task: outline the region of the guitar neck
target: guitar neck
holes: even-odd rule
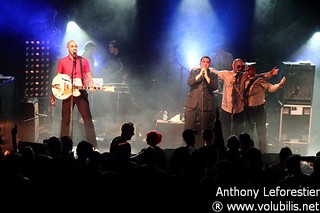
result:
[[[104,87],[94,86],[90,86],[92,87],[86,86],[74,86],[74,89],[84,90],[91,89],[100,90]]]
[[[92,90],[90,89],[97,90],[101,90],[107,92],[115,92],[115,86],[89,86],[91,87],[85,86],[78,86],[74,85],[72,86],[69,75],[64,74],[59,74],[53,79],[52,84],[52,92],[55,97],[59,99],[63,100],[71,96],[71,95],[76,96],[76,97],[80,95],[79,90],[88,90],[86,89]]]

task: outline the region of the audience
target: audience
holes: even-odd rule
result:
[[[266,171],[270,185],[271,186],[276,186],[279,182],[279,181],[284,179],[286,176],[286,171],[285,162],[288,157],[292,155],[292,150],[288,147],[282,147],[278,155],[279,157],[279,158],[278,162],[271,164],[266,170]]]
[[[312,172],[310,176],[309,185],[310,187],[319,189],[320,187],[320,156],[317,156],[314,161],[313,163],[313,167],[314,171]]]
[[[213,129],[206,129],[201,133],[206,145],[200,149],[194,147],[197,131],[190,129],[184,130],[181,135],[186,145],[174,149],[171,156],[166,156],[166,152],[158,146],[162,140],[162,134],[154,129],[146,134],[147,147],[143,148],[136,156],[131,153],[131,144],[128,142],[134,134],[134,127],[132,123],[123,123],[120,136],[114,138],[110,146],[110,152],[101,153],[97,150],[87,141],[79,141],[73,154],[73,142],[71,138],[60,138],[53,136],[43,141],[46,148],[46,153],[36,153],[31,146],[25,146],[17,150],[5,152],[0,145],[0,179],[7,196],[11,196],[17,201],[31,202],[32,195],[40,195],[39,202],[49,205],[55,194],[59,194],[59,204],[68,205],[71,196],[78,200],[77,208],[89,207],[103,201],[107,205],[124,210],[123,201],[135,210],[142,207],[151,208],[157,205],[158,211],[165,211],[169,206],[176,210],[205,212],[210,211],[212,203],[217,199],[215,194],[218,188],[239,187],[247,188],[278,187],[289,189],[308,187],[319,189],[320,183],[319,154],[313,158],[304,158],[299,155],[293,155],[290,147],[282,147],[279,153],[279,161],[272,164],[267,168],[264,164],[261,151],[253,146],[253,141],[247,133],[242,133],[239,137],[231,134],[227,139],[226,147],[224,147],[223,139],[218,118]],[[307,175],[303,171],[303,163],[306,159],[311,161],[307,164],[313,167]],[[241,197],[229,198],[221,198],[221,201],[237,201],[242,202]],[[134,191],[135,196],[125,197]]]
[[[146,135],[146,141],[149,146],[145,148],[144,148],[135,156],[130,159],[138,163],[138,165],[142,165],[155,167],[159,168],[163,170],[166,170],[166,156],[165,152],[162,148],[158,146],[161,143],[162,139],[162,134],[155,130],[150,130]]]
[[[309,176],[301,172],[301,156],[299,155],[290,155],[285,161],[286,174],[285,178],[279,181],[279,185],[284,188],[290,189],[306,187],[307,185],[308,180]]]

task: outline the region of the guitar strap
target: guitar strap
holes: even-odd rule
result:
[[[80,63],[81,77],[81,81],[83,86],[84,86],[83,77],[84,77],[83,74],[83,70],[82,61],[82,57],[79,56]]]
[[[83,81],[84,78],[83,73],[82,58],[83,57],[79,56],[80,64],[81,76],[81,80],[83,87],[85,85]],[[85,94],[86,98],[88,95],[88,94],[86,90],[81,90],[80,92],[84,94]]]

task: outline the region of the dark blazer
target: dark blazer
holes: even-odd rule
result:
[[[210,80],[210,84],[208,84],[206,80],[204,78],[200,78],[197,82],[196,80],[196,76],[200,73],[201,69],[191,69],[187,84],[190,86],[190,90],[187,96],[187,101],[186,99],[185,107],[191,108],[194,109],[198,107],[201,108],[202,102],[202,97],[204,97],[204,106],[203,110],[213,110],[213,106],[214,106],[213,102],[214,98],[213,93],[218,87],[218,78],[216,74],[212,72],[211,73],[209,69],[207,70]],[[202,88],[204,89],[202,95]]]

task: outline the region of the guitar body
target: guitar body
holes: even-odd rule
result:
[[[90,89],[92,88],[96,90],[103,90],[107,92],[115,92],[114,88],[116,88],[114,86],[94,87],[86,87],[82,85],[81,79],[78,78],[74,79],[73,86],[72,85],[70,76],[66,74],[59,74],[54,77],[54,78],[52,82],[52,92],[55,97],[61,100],[67,99],[68,98],[72,95],[76,97],[80,96],[80,90]]]

